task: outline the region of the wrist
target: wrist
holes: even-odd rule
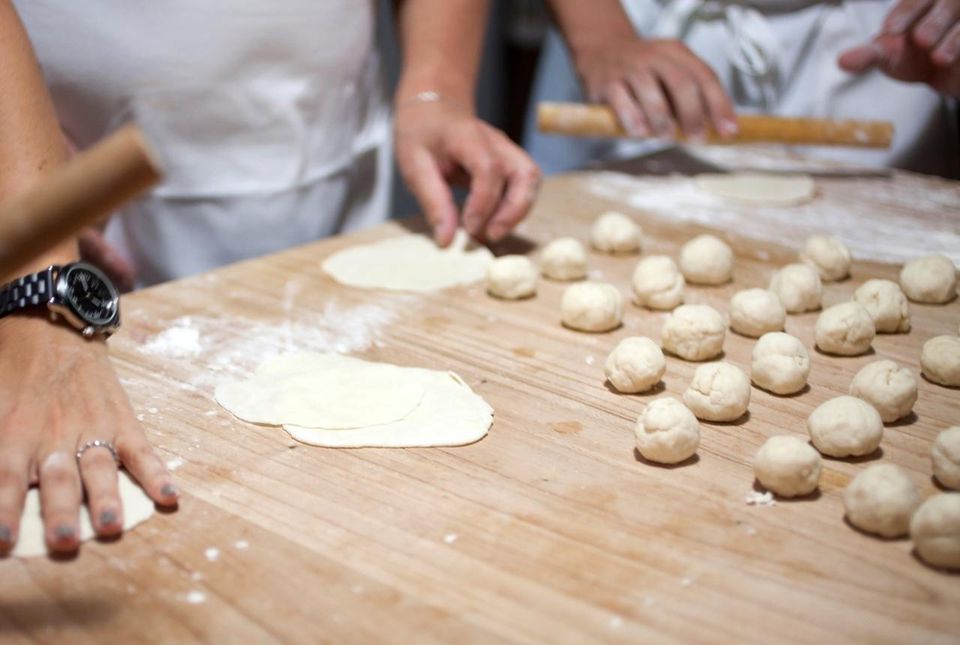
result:
[[[421,74],[417,75],[410,74],[401,79],[394,97],[394,109],[398,110],[411,105],[440,102],[458,106],[472,113],[474,112],[475,97],[469,84],[444,78],[442,75]]]

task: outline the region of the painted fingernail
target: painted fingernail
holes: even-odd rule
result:
[[[9,527],[0,524],[0,542],[9,544],[12,540],[12,533]]]
[[[55,536],[58,540],[69,540],[75,537],[75,530],[73,527],[66,525],[61,525],[56,528],[54,532]]]
[[[113,510],[106,510],[100,513],[100,524],[106,526],[114,524],[117,520],[117,513]]]
[[[177,490],[175,486],[170,483],[166,483],[161,489],[161,494],[166,497],[169,497],[177,495]]]

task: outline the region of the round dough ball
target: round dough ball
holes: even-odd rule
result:
[[[698,448],[700,437],[699,424],[693,413],[678,400],[674,398],[662,398],[652,401],[638,419],[635,429],[636,445],[637,449],[644,458],[650,461],[667,464],[679,463],[693,456]]]
[[[661,333],[661,344],[664,349],[682,358],[692,361],[704,361],[715,357],[721,354],[726,331],[726,325],[722,316],[718,311],[708,305],[682,305],[674,310],[672,314],[664,323]]]
[[[710,285],[718,285],[728,282],[732,279],[734,264],[734,255],[732,249],[724,242],[715,236],[707,234],[702,234],[687,242],[681,249],[679,264],[681,270],[686,281],[693,284]]]
[[[848,484],[843,493],[843,500],[846,517],[851,524],[861,530],[889,538],[899,537],[909,533],[911,517],[920,505],[922,501],[919,491],[903,469],[893,464],[876,464],[870,466],[860,473]]]
[[[873,320],[865,308],[857,302],[851,301],[835,305],[825,310],[818,318],[815,328],[815,343],[824,353],[847,356],[861,355],[868,352],[876,333]]]
[[[916,377],[909,369],[900,367],[892,360],[880,360],[866,365],[856,374],[850,386],[849,393],[868,402],[876,409],[884,423],[891,423],[910,414],[918,396],[918,385]]]
[[[786,312],[777,294],[769,290],[754,288],[738,292],[731,299],[729,309],[731,328],[738,333],[750,337],[757,338],[768,332],[781,331],[785,328]]]
[[[879,413],[868,403],[858,398],[850,396],[840,396],[827,401],[816,408],[809,416],[806,423],[809,434],[814,445],[822,454],[838,458],[868,455],[874,452],[880,444],[883,434],[883,424]]]
[[[910,331],[910,319],[908,301],[898,284],[892,281],[880,279],[870,279],[855,290],[854,300],[864,306],[873,319],[878,333],[900,333]]]
[[[936,438],[931,449],[932,470],[935,477],[942,485],[948,488],[960,490],[960,426],[954,426],[942,432]]]
[[[932,338],[924,343],[921,355],[921,369],[924,376],[931,381],[943,385],[954,387],[960,387],[960,337],[944,335]]]
[[[755,477],[764,488],[782,497],[794,497],[810,494],[817,488],[821,474],[822,460],[820,454],[806,442],[794,436],[781,435],[769,438],[763,445],[755,456],[753,464]]]
[[[637,393],[647,391],[660,381],[666,369],[666,362],[661,349],[655,342],[646,337],[633,337],[623,339],[615,348],[608,357],[605,364],[605,375],[610,382],[620,393]]]
[[[547,244],[540,257],[541,270],[545,276],[551,279],[561,281],[569,281],[583,279],[587,274],[587,254],[582,244],[574,238],[566,237],[556,239]]]
[[[715,362],[702,365],[697,368],[691,383],[683,395],[684,402],[700,420],[726,422],[737,420],[745,414],[749,404],[751,391],[749,379],[745,373],[734,365],[724,362]]]
[[[947,493],[933,496],[924,502],[914,514],[910,524],[910,534],[918,555],[926,562],[934,566],[952,569],[960,569],[960,493]]]
[[[642,228],[628,217],[618,212],[610,211],[603,214],[595,221],[591,233],[591,243],[594,248],[602,252],[612,254],[635,253],[640,251],[642,242]]]
[[[611,330],[620,326],[622,318],[622,295],[613,285],[595,282],[582,282],[567,287],[562,297],[561,306],[562,323],[572,329],[590,332],[602,332]]]
[[[795,263],[784,266],[772,276],[768,289],[776,293],[788,313],[800,313],[819,309],[821,305],[822,291],[822,284],[818,273],[807,264]]]
[[[528,258],[522,255],[507,255],[495,259],[490,265],[487,272],[487,290],[489,294],[499,298],[512,300],[532,297],[536,293],[539,271],[536,265]]]
[[[673,259],[663,255],[654,255],[643,258],[638,264],[633,272],[632,283],[635,299],[638,305],[658,310],[671,310],[682,304],[685,281]]]
[[[910,261],[903,267],[900,273],[900,284],[905,294],[910,300],[921,303],[938,304],[949,302],[955,297],[957,290],[957,270],[952,261],[945,256],[937,254],[927,256]]]
[[[751,378],[758,387],[779,395],[793,394],[803,389],[806,385],[810,370],[810,359],[807,350],[799,339],[789,334],[781,332],[770,332],[761,337],[755,345],[752,352]]]
[[[821,235],[814,235],[807,239],[800,253],[800,259],[814,268],[818,273],[821,279],[827,281],[835,281],[844,279],[849,275],[851,264],[851,255],[847,247],[836,237]]]

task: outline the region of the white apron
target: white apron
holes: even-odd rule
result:
[[[124,209],[108,226],[107,237],[137,265],[141,286],[191,274],[381,221],[387,217],[390,163],[388,114],[375,39],[376,1],[372,0],[103,0],[93,3],[73,0],[15,0],[36,49],[65,133],[81,150],[131,119],[143,126],[160,153],[166,172],[165,182],[146,198]]]

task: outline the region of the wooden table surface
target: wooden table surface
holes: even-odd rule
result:
[[[922,342],[936,334],[957,333],[960,305],[912,306],[913,328],[909,334],[877,336],[873,355],[839,359],[813,352],[809,392],[785,399],[754,389],[748,421],[732,424],[704,424],[697,462],[674,468],[645,465],[634,454],[633,426],[647,403],[660,395],[680,396],[697,365],[669,357],[664,392],[619,396],[604,385],[603,361],[619,339],[636,334],[658,339],[665,315],[627,306],[623,328],[608,334],[581,334],[559,326],[559,300],[565,285],[542,280],[536,299],[519,302],[494,301],[478,286],[430,295],[390,294],[339,287],[321,272],[320,260],[341,248],[406,232],[394,223],[138,292],[124,299],[126,325],[111,344],[117,367],[151,439],[175,472],[184,494],[178,511],[158,515],[113,543],[86,543],[72,561],[6,559],[0,563],[0,642],[216,641],[387,642],[759,642],[956,642],[960,635],[960,576],[927,568],[912,555],[910,540],[881,540],[858,532],[843,522],[841,491],[854,475],[878,460],[906,467],[926,497],[934,493],[928,453],[936,432],[960,422],[960,393],[922,380],[914,417],[886,429],[881,456],[858,460],[826,459],[818,495],[765,508],[744,503],[753,486],[751,457],[766,438],[782,432],[805,436],[804,419],[819,403],[845,392],[855,371],[872,360],[888,357],[917,369]],[[236,420],[211,399],[215,383],[241,375],[271,352],[341,350],[373,360],[456,371],[497,410],[490,436],[475,445],[457,448],[332,450],[299,445],[279,429],[252,426]],[[613,204],[584,191],[585,173],[549,178],[532,217],[504,250],[530,250],[559,234],[586,238],[592,219]],[[724,312],[734,291],[766,284],[774,268],[795,258],[789,249],[727,235],[739,256],[733,284],[710,288],[687,287],[687,302],[711,304]],[[646,252],[677,254],[678,246],[702,229],[623,208],[644,224]],[[897,267],[857,262],[850,280],[825,286],[824,305],[845,301],[867,277],[896,277]],[[590,255],[591,270],[629,295],[629,277],[638,258]],[[753,340],[730,333],[724,358],[747,370]],[[789,316],[787,330],[811,346],[816,313]],[[842,178],[817,180],[825,193],[848,190]]]

